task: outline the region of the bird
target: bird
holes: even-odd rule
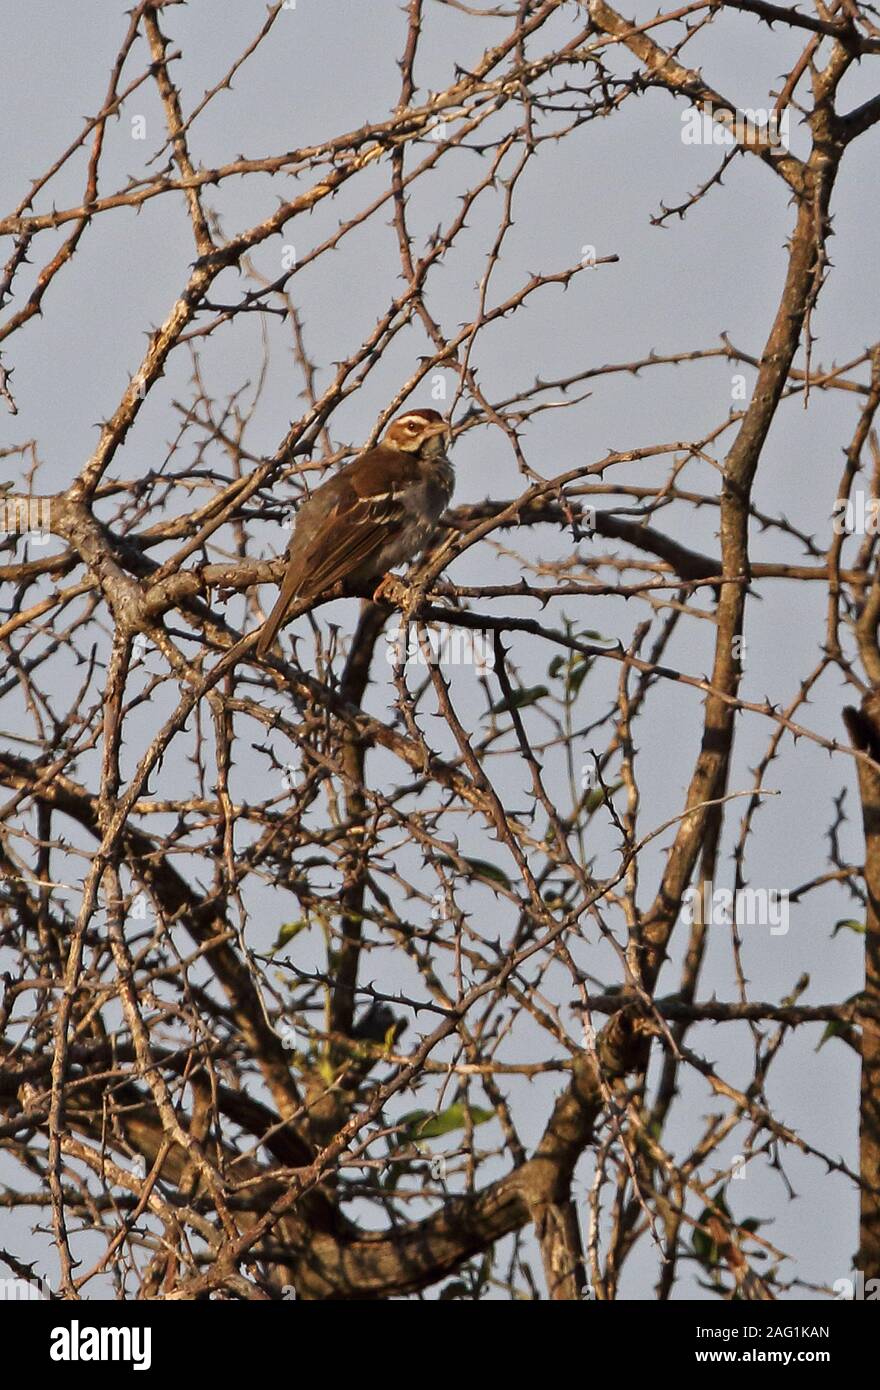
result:
[[[342,581],[346,589],[359,593],[383,580],[392,568],[415,557],[425,546],[452,496],[455,475],[445,452],[451,445],[451,427],[438,411],[426,408],[409,410],[392,421],[378,445],[364,451],[308,496],[299,507],[287,553],[287,566],[276,603],[263,626],[255,648],[258,658],[267,655],[294,602],[316,599]],[[380,582],[373,596],[379,599],[383,587]]]

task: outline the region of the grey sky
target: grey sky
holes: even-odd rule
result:
[[[722,331],[742,350],[759,355],[779,296],[792,215],[782,183],[754,160],[738,159],[713,194],[662,230],[649,224],[662,205],[680,204],[716,168],[718,152],[681,144],[681,103],[656,90],[540,153],[517,194],[514,229],[493,283],[493,299],[511,292],[528,271],[548,272],[578,261],[585,245],[621,261],[578,275],[567,292],[552,286],[480,340],[477,362],[482,386],[491,399],[591,366],[716,345]],[[19,416],[0,411],[0,447],[37,438],[42,491],[64,488],[95,445],[98,421],[112,412],[140,361],[147,333],[168,311],[194,254],[184,206],[164,197],[99,219],[47,296],[44,316],[13,337],[9,356]],[[191,151],[201,164],[288,150],[380,117],[396,103],[405,19],[397,0],[301,0],[195,127]],[[3,107],[0,206],[4,215],[79,131],[82,116],[97,109],[126,23],[122,0],[33,0],[6,10],[0,71]],[[529,462],[546,474],[599,458],[607,449],[694,438],[722,417],[731,402],[732,365],[721,360],[598,379],[583,405],[538,416],[522,436]],[[809,743],[785,741],[766,783],[780,791],[759,814],[748,861],[751,884],[790,890],[826,865],[831,797],[848,787],[844,854],[859,863],[862,845],[852,764]],[[876,129],[849,152],[834,199],[833,270],[813,321],[816,361],[843,361],[877,338],[878,133]],[[388,212],[346,241],[335,257],[291,282],[320,381],[363,340],[400,285],[398,249]],[[857,1199],[843,1179],[788,1149],[784,1166],[799,1196],[788,1202],[778,1175],[757,1163],[733,1194],[737,1215],[773,1216],[767,1239],[797,1255],[799,1277],[822,1284],[849,1274],[857,1241]],[[823,527],[859,404],[846,394],[815,392],[807,411],[795,400],[781,409],[764,454],[754,500],[765,513],[786,515],[805,531]],[[803,1003],[847,998],[861,986],[862,939],[831,926],[860,912],[841,891],[828,887],[792,909],[789,934],[748,936],[743,954],[754,998],[778,1000],[805,970],[813,979]],[[779,1119],[857,1168],[857,1064],[851,1052],[834,1041],[816,1053],[820,1025],[787,1042],[768,1091]],[[819,655],[826,593],[764,583],[749,612],[745,699],[787,702]],[[765,107],[797,49],[787,37],[726,13],[696,40],[686,59],[740,107]],[[678,813],[699,730],[701,696],[672,687],[660,692],[638,736],[645,830]],[[262,0],[170,8],[164,26],[186,57],[174,71],[188,112],[253,36],[266,13]],[[431,306],[447,334],[474,315],[485,250],[497,225],[501,197],[488,197],[469,221],[470,235],[430,282]],[[508,20],[475,20],[441,5],[428,5],[419,85],[440,88],[507,29]],[[179,424],[171,402],[186,400],[189,362],[179,351],[114,463],[113,476],[134,479],[160,463]],[[332,422],[333,442],[358,444],[428,346],[420,329],[412,326]],[[110,127],[101,190],[121,186],[165,140],[156,93],[148,83]],[[246,442],[254,454],[271,453],[301,407],[286,327],[271,319],[268,382]],[[480,429],[458,445],[456,502],[512,496],[523,486],[500,435]],[[198,344],[202,371],[215,398],[257,376],[261,325],[253,314]],[[377,171],[261,247],[253,260],[264,273],[277,276],[284,243],[301,258],[366,201],[365,186],[383,187],[387,172]],[[424,234],[450,219],[472,169],[461,154],[419,185],[412,202],[413,225]],[[225,233],[253,223],[277,206],[278,183],[250,178],[208,191]],[[772,728],[757,717],[742,720],[730,790],[746,789]],[[679,667],[702,675],[710,664],[714,629],[690,623],[670,652]],[[581,625],[626,640],[639,614],[614,600],[573,613]],[[828,737],[843,738],[840,691],[834,678],[824,683],[803,719]],[[708,954],[699,997],[735,998],[727,941],[719,938]],[[695,547],[716,555],[715,511],[698,517],[663,513],[663,526]],[[462,582],[515,578],[518,570],[486,548],[469,554],[451,573]],[[512,1089],[526,1142],[541,1134],[551,1096],[524,1083]],[[692,1141],[712,1103],[711,1093],[693,1080],[669,1136]],[[725,1027],[723,1061],[731,1081],[751,1076],[749,1030]],[[50,187],[58,207],[80,201],[84,163],[80,157]],[[264,948],[291,907],[267,891],[260,897],[265,927],[250,944]],[[623,1296],[651,1297],[652,1264],[644,1258],[628,1268]],[[798,547],[755,532],[753,558],[795,561]],[[536,556],[564,555],[572,540],[544,527],[527,544]],[[253,554],[282,550],[287,534],[270,525],[254,529]],[[689,1036],[694,1049],[717,1058],[722,1033],[707,1025]],[[606,948],[584,944],[580,963],[600,976],[612,966]],[[597,871],[609,869],[616,838],[609,826],[597,833]],[[843,86],[851,106],[871,94],[870,72],[862,70]],[[237,768],[240,795],[264,794],[257,766]],[[244,282],[227,273],[211,293],[216,301],[235,301]],[[664,459],[625,472],[628,483],[656,477]],[[466,709],[475,676],[463,670],[452,682]],[[648,900],[660,858],[652,852],[642,870]],[[710,488],[711,470],[690,466],[687,481]],[[596,699],[613,689],[617,669],[596,678]],[[544,676],[529,643],[525,683]],[[147,140],[132,139],[132,116],[146,117]],[[10,699],[1,716],[6,728],[22,717]],[[472,854],[487,850],[462,827],[462,843]],[[645,20],[655,7],[641,2],[623,10]],[[386,709],[391,691],[376,688],[371,707]],[[729,852],[739,825],[735,810],[724,843]],[[333,615],[351,624],[356,609],[349,602]],[[156,785],[174,786],[175,768],[165,767]],[[701,1296],[686,1277],[677,1296]],[[229,615],[240,622],[244,605],[234,600]]]

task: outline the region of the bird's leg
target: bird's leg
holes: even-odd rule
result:
[[[407,621],[412,620],[421,609],[425,601],[426,596],[423,586],[419,583],[413,583],[406,586],[406,591],[402,607],[404,615]]]
[[[413,619],[421,609],[426,599],[425,585],[417,580],[408,582],[391,573],[385,575],[373,594],[373,602],[387,603],[398,607],[407,621]]]
[[[372,595],[373,602],[380,603],[384,602],[396,604],[402,608],[405,604],[410,589],[399,577],[392,573],[387,573],[382,579]]]
[[[389,580],[393,577],[390,574],[386,573],[372,594],[372,601],[375,603],[380,603],[386,600],[386,592],[389,584]]]

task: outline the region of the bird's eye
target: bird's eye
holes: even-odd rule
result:
[[[418,432],[419,426],[416,422],[409,422],[407,428],[412,433]]]

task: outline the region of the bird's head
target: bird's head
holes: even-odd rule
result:
[[[384,435],[384,443],[392,448],[424,457],[441,455],[451,443],[451,432],[447,421],[435,410],[426,408],[411,410],[396,418],[389,426]]]

